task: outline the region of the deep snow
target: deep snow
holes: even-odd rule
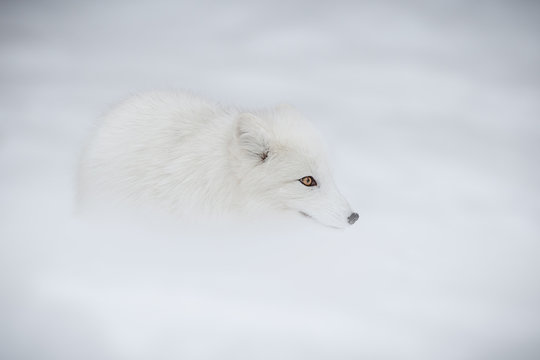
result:
[[[540,210],[540,123],[540,6],[529,1],[289,2],[71,1],[13,1],[0,4],[0,359],[537,359],[540,355]],[[294,104],[324,131],[333,153],[337,184],[361,217],[355,226],[343,232],[327,229],[305,221],[285,226],[270,224],[201,229],[156,216],[140,221],[110,219],[107,224],[76,216],[73,210],[77,157],[95,119],[113,104],[133,92],[166,88],[188,89],[224,103],[252,107],[269,106],[285,101]]]

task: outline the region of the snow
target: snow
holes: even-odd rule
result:
[[[263,2],[93,1],[19,1],[0,4],[0,343],[1,359],[481,359],[534,359],[540,356],[540,226],[538,221],[540,197],[540,101],[540,7],[533,2],[399,1],[377,2]],[[331,148],[337,184],[360,215],[360,220],[346,231],[334,231],[306,221],[286,226],[271,224],[202,229],[155,216],[139,222],[112,219],[107,225],[77,216],[73,209],[77,158],[96,118],[116,102],[137,91],[171,88],[189,89],[220,102],[254,108],[284,102],[293,103],[324,131]]]

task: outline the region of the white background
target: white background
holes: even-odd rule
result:
[[[273,1],[260,2],[220,1],[7,1],[0,4],[0,359],[537,359],[540,355],[540,169],[540,7],[533,1],[375,1],[371,2]],[[270,106],[285,101],[295,105],[323,130],[331,148],[337,184],[361,216],[356,225],[344,231],[330,230],[304,220],[295,226],[242,227],[219,231],[181,226],[173,221],[117,222],[100,226],[73,214],[77,158],[94,121],[114,103],[139,90],[185,88],[223,103],[253,108]]]

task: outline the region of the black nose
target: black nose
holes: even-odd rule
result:
[[[352,225],[353,224],[358,220],[359,216],[357,213],[353,212],[348,218],[348,223]]]

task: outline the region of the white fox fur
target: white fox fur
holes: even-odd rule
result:
[[[237,213],[258,213],[271,210],[289,210],[309,216],[323,224],[335,227],[344,227],[358,218],[337,189],[328,168],[320,136],[298,112],[287,105],[264,111],[246,112],[222,106],[182,92],[152,92],[133,97],[123,102],[107,114],[85,151],[80,168],[80,197],[83,202],[107,195],[114,195],[115,199],[157,204],[162,208],[182,216],[212,216]],[[298,180],[311,175],[318,185],[309,187]]]

